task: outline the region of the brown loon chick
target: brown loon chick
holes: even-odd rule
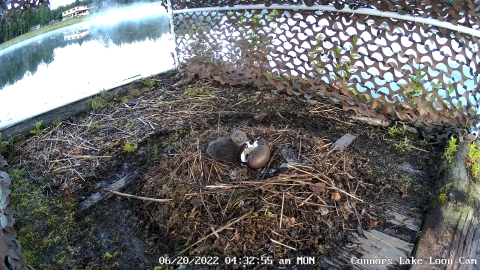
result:
[[[228,163],[233,163],[238,161],[240,157],[240,153],[244,144],[248,141],[246,134],[242,131],[236,130],[229,136],[225,136],[217,139],[209,143],[206,150],[207,155],[212,159]]]

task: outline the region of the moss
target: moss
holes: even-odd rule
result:
[[[143,78],[142,80],[141,78],[142,83],[148,88],[151,88],[155,86],[155,82],[151,79],[147,78]]]
[[[447,201],[448,199],[448,194],[450,191],[452,183],[449,183],[444,186],[446,187],[441,188],[441,189],[438,196],[438,201],[441,203],[443,203]]]
[[[398,150],[411,151],[413,147],[412,141],[409,140],[408,137],[405,137],[404,140],[394,144],[395,146]]]
[[[477,142],[472,142],[469,146],[469,151],[466,160],[466,164],[467,168],[471,174],[474,179],[478,179],[480,172],[480,163],[479,165],[480,159],[480,152],[479,147]]]
[[[95,97],[87,99],[85,102],[88,110],[94,112],[95,112],[104,107],[109,103],[112,102],[119,102],[123,100],[119,97],[118,93],[103,91],[101,91],[100,94],[95,96]]]
[[[388,127],[387,134],[390,136],[395,136],[399,135],[400,136],[404,136],[407,130],[405,123],[404,125],[403,123],[402,127],[397,127],[397,125],[393,126],[389,128]]]
[[[450,163],[451,163],[453,159],[453,155],[457,150],[457,146],[456,142],[457,142],[456,138],[453,137],[448,141],[448,145],[446,149],[445,150],[444,155],[443,155],[447,162]]]
[[[18,238],[22,246],[22,252],[25,256],[29,265],[43,269],[59,269],[74,265],[75,261],[72,255],[77,252],[71,245],[76,228],[74,219],[76,204],[67,199],[46,195],[43,191],[43,187],[36,185],[29,179],[25,178],[24,174],[24,170],[14,167],[9,172],[12,179],[11,190],[11,199],[16,222],[14,226],[17,232]],[[47,259],[43,254],[55,254]]]
[[[211,89],[204,87],[195,87],[193,88],[189,88],[185,89],[185,93],[190,97],[192,97],[200,95],[209,95],[212,93]]]
[[[131,143],[128,141],[126,141],[123,147],[123,150],[128,153],[134,153],[137,148],[137,143]]]

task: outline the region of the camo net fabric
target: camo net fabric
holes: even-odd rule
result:
[[[0,156],[0,220],[0,224],[2,231],[2,237],[0,237],[0,270],[17,269],[28,269],[26,260],[21,251],[21,246],[16,237],[17,235],[15,230],[13,227],[14,222],[13,213],[10,197],[11,190],[9,189],[11,182],[9,176],[5,171],[8,164],[2,156]]]
[[[190,76],[196,76],[234,85],[254,85],[260,89],[334,102],[341,105],[346,110],[352,110],[361,115],[380,118],[390,118],[412,123],[417,126],[438,131],[452,128],[466,128],[472,125],[477,112],[480,55],[478,37],[435,26],[384,17],[338,12],[330,12],[300,9],[298,5],[291,9],[263,9],[197,12],[186,12],[174,14],[174,29],[176,36],[178,59],[184,71]],[[404,1],[397,3],[390,1],[337,1],[331,4],[335,9],[352,8],[368,8],[436,19],[478,30],[480,23],[480,10],[477,1],[465,1],[458,3],[443,1]],[[172,1],[173,10],[213,6],[261,4],[282,4],[329,5],[326,1]]]

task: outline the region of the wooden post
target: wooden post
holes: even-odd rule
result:
[[[469,145],[465,143],[460,143],[452,163],[447,169],[443,180],[442,187],[451,184],[447,193],[448,197],[448,201],[442,203],[437,200],[436,206],[427,216],[424,222],[421,235],[415,255],[415,259],[421,259],[421,264],[412,265],[411,269],[415,270],[434,269],[480,269],[480,230],[479,221],[480,214],[479,210],[480,202],[480,183],[470,180],[467,170],[465,166],[469,148]]]

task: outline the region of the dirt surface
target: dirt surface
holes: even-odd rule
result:
[[[417,134],[409,133],[399,124],[389,128],[372,127],[349,119],[350,113],[333,106],[292,96],[279,95],[254,89],[214,85],[199,81],[178,89],[169,88],[175,81],[172,74],[142,82],[126,96],[101,96],[109,102],[92,108],[90,112],[46,128],[40,134],[28,138],[13,148],[7,157],[12,168],[24,168],[29,179],[44,190],[44,194],[79,203],[123,177],[129,182],[120,192],[146,197],[172,200],[166,204],[114,195],[86,210],[75,214],[75,233],[66,243],[47,249],[40,262],[28,262],[37,269],[72,269],[154,269],[190,268],[215,269],[217,263],[228,269],[239,269],[247,263],[249,269],[324,269],[328,267],[327,260],[336,261],[340,251],[360,256],[355,236],[365,230],[375,228],[413,243],[417,237],[406,228],[387,223],[390,208],[400,205],[412,215],[423,214],[431,205],[441,162],[442,144],[424,142]],[[243,130],[252,141],[263,137],[268,141],[272,156],[266,167],[253,171],[241,163],[230,165],[214,161],[205,156],[205,146],[211,141],[236,129]],[[202,258],[214,265],[188,266],[183,260],[171,265],[158,263],[160,257],[183,258]],[[343,151],[332,149],[332,144],[347,133],[358,137]],[[70,262],[64,263],[53,260],[55,252],[64,249],[68,246]],[[297,264],[298,257],[311,256],[315,262],[307,266]],[[16,215],[18,232],[24,224],[21,216]],[[46,236],[53,232],[43,231]]]

